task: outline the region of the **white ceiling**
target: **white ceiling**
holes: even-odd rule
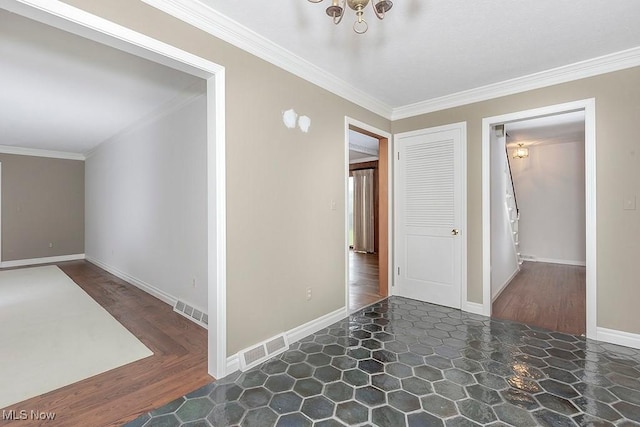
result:
[[[584,141],[585,135],[585,115],[584,111],[580,111],[526,120],[505,124],[505,130],[507,133],[507,147],[516,147],[519,142],[525,146]]]
[[[365,16],[369,23],[369,32],[358,36],[351,29],[355,16],[349,8],[340,26],[335,26],[325,12],[330,0],[317,4],[302,0],[279,0],[275,2],[260,0],[231,1],[227,0],[196,0],[216,10],[294,54],[394,108],[428,100],[520,77],[640,46],[640,0],[538,0],[534,1],[494,0],[395,0],[393,8],[383,21],[378,21],[369,5]],[[157,6],[162,0],[144,0]],[[180,0],[176,3],[192,3],[194,0]]]
[[[204,81],[181,72],[45,25],[0,9],[0,79],[3,83],[0,92],[0,145],[4,145],[74,153],[86,153],[104,141],[152,114],[176,99],[182,99],[204,92]]]

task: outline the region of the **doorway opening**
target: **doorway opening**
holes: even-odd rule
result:
[[[585,114],[582,110],[538,118],[526,119],[493,126],[491,166],[492,277],[491,281],[492,313],[494,317],[516,321],[552,330],[583,336],[586,331],[585,243],[586,239],[585,216]]]
[[[549,329],[595,338],[596,329],[595,174],[595,101],[591,99],[483,119],[483,311],[485,315],[511,319]]]
[[[48,25],[161,64],[206,80],[207,119],[207,156],[206,160],[207,176],[207,285],[208,294],[207,307],[209,315],[208,320],[208,371],[211,376],[218,378],[224,377],[227,369],[226,340],[226,229],[225,138],[225,68],[208,60],[146,36],[106,20],[98,19],[92,14],[60,2],[50,2],[45,5],[36,1],[26,0],[19,2],[0,2],[3,9]]]
[[[347,118],[346,135],[346,200],[347,211],[346,226],[347,275],[346,279],[347,287],[346,298],[349,312],[353,312],[376,302],[388,296],[389,254],[389,134]]]

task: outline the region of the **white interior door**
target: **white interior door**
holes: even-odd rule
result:
[[[460,309],[463,280],[463,259],[464,225],[465,172],[466,122],[401,134],[395,136],[396,152],[396,276],[394,294],[423,301]]]

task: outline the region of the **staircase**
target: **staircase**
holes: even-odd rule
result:
[[[519,230],[518,232],[519,224],[520,214],[517,202],[515,187],[513,181],[508,153],[505,149],[506,156],[505,157],[505,166],[504,170],[507,184],[506,189],[505,205],[507,210],[507,217],[510,222],[513,245],[518,265],[522,265],[523,260],[519,248]]]

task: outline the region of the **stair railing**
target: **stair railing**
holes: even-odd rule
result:
[[[508,152],[508,150],[505,150],[506,157],[505,174],[510,184],[510,188],[508,187],[505,196],[505,204],[511,228],[513,246],[518,265],[522,265],[522,258],[519,249],[519,224],[520,214],[517,200],[515,187]]]
[[[508,150],[505,146],[506,159],[509,173],[509,179],[511,186],[515,205],[516,213],[519,219],[519,210],[518,206],[516,193],[515,186],[513,181],[513,177],[510,162]]]

